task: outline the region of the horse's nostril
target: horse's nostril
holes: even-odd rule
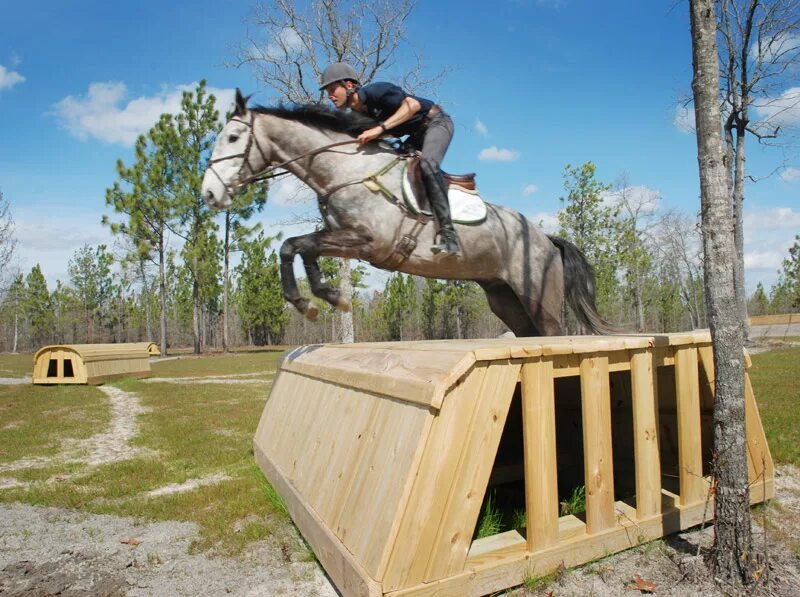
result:
[[[212,202],[215,198],[213,191],[209,190],[207,190],[206,193],[206,201]]]

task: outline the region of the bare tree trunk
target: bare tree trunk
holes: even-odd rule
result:
[[[160,313],[160,348],[161,356],[166,356],[167,352],[167,316],[166,293],[165,251],[164,240],[164,231],[162,226],[159,236],[159,291]]]
[[[705,285],[713,347],[715,370],[714,437],[715,525],[714,573],[720,580],[746,585],[753,582],[751,571],[753,548],[750,522],[748,473],[746,455],[744,405],[744,373],[742,332],[735,292],[734,267],[736,256],[733,215],[730,206],[730,191],[726,178],[718,97],[719,89],[719,61],[716,41],[717,25],[714,0],[690,0],[694,77],[692,85],[694,95],[701,196],[702,227],[705,258]]]
[[[735,288],[739,314],[743,335],[743,341],[749,341],[749,329],[744,271],[743,224],[743,211],[745,176],[745,140],[746,132],[744,123],[737,128],[734,180],[732,199],[733,205],[734,230],[736,254],[734,273]],[[743,109],[742,121],[747,122],[746,109]]]
[[[201,354],[202,350],[200,334],[200,308],[199,285],[197,280],[198,266],[198,260],[196,255],[192,257],[193,262],[192,291],[192,305],[193,303],[192,316],[193,350],[194,354]]]
[[[15,309],[14,318],[14,325],[13,344],[12,353],[17,353],[18,341],[18,311],[19,310]]]
[[[349,259],[341,259],[339,272],[340,280],[339,291],[343,300],[352,306],[349,312],[339,312],[338,336],[337,341],[341,343],[354,343],[354,329],[352,307],[353,290],[350,263]]]
[[[142,281],[142,287],[144,300],[145,328],[146,338],[148,342],[152,341],[153,337],[152,333],[151,312],[149,298],[150,290],[148,286],[144,260],[140,258],[139,263],[139,268]]]
[[[229,300],[229,273],[230,251],[230,234],[231,218],[230,211],[225,211],[225,229],[224,252],[224,272],[223,295],[223,318],[222,341],[223,352],[228,352],[229,347],[228,328]]]

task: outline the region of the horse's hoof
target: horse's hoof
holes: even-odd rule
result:
[[[346,313],[351,311],[351,302],[341,298],[337,301],[336,308],[339,310]]]
[[[311,305],[305,310],[304,314],[307,319],[313,322],[316,322],[318,317],[318,310],[315,306]]]

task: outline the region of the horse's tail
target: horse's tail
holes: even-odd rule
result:
[[[620,333],[622,330],[605,321],[597,311],[595,297],[595,275],[592,267],[581,250],[572,243],[560,237],[547,235],[551,242],[559,249],[562,259],[565,295],[569,304],[579,321],[594,334],[609,334]]]

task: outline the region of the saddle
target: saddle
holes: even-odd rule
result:
[[[420,157],[415,155],[409,158],[407,162],[407,175],[415,196],[421,209],[428,210],[429,204],[423,181],[420,163]],[[476,188],[475,173],[470,173],[458,175],[451,174],[441,171],[445,180],[449,186],[453,186],[460,187],[467,191],[475,192]]]
[[[456,175],[442,171],[445,180],[448,184],[448,194],[453,222],[458,223],[475,225],[484,221],[486,217],[486,207],[476,188],[475,173]],[[427,216],[431,215],[430,205],[423,181],[419,155],[406,158],[405,165],[406,175],[403,182],[403,194],[406,206],[414,213]]]

